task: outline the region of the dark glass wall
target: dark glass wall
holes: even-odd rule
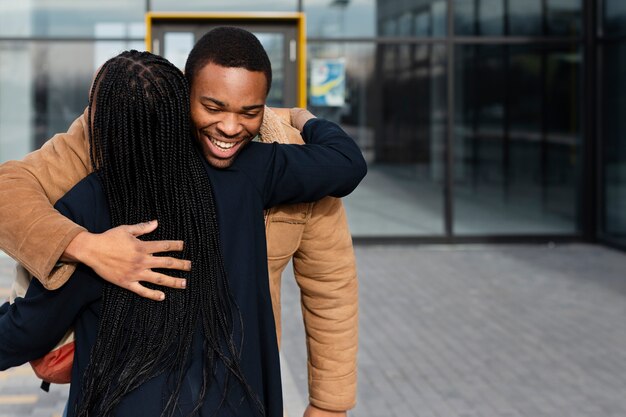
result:
[[[580,189],[582,152],[581,109],[584,105],[582,90],[582,2],[578,0],[455,0],[454,5],[455,59],[453,87],[454,91],[454,115],[452,149],[453,157],[452,228],[454,236],[541,235],[574,236],[580,233]]]
[[[598,3],[600,19],[600,23],[601,33],[604,35],[603,38],[610,37],[617,37],[622,35],[626,35],[626,2],[619,0],[603,0]]]
[[[552,46],[537,44],[509,45],[463,45],[456,48],[454,172],[454,230],[458,235],[503,234],[573,234],[577,232],[578,210],[578,185],[580,178],[581,142],[579,104],[581,100],[580,88],[581,54],[578,45],[566,46]]]
[[[435,238],[441,240],[506,236],[582,236],[580,202],[589,194],[582,193],[590,168],[599,173],[598,228],[601,237],[626,243],[626,159],[624,113],[626,49],[626,2],[619,0],[584,0],[586,7],[598,7],[598,101],[587,102],[588,93],[583,84],[589,51],[583,42],[589,30],[583,19],[583,0],[343,0],[218,1],[122,0],[110,3],[91,0],[70,5],[67,1],[0,0],[0,161],[20,157],[57,131],[64,131],[85,106],[88,85],[94,70],[108,57],[126,48],[143,48],[144,29],[143,16],[147,7],[156,11],[305,11],[307,19],[309,77],[315,62],[327,60],[344,64],[345,88],[339,104],[308,103],[316,114],[338,121],[355,137],[369,162],[370,171],[361,187],[345,200],[354,236]],[[591,137],[583,122],[590,111],[597,115],[598,137]],[[601,145],[595,167],[582,164],[597,143]]]
[[[582,30],[581,12],[582,8],[582,0],[454,0],[455,12],[455,31],[457,35],[490,36],[568,36],[581,34]]]

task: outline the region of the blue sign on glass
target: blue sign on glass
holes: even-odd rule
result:
[[[310,104],[314,106],[323,106],[340,107],[345,104],[345,61],[342,57],[338,59],[317,59],[311,61],[310,96]]]

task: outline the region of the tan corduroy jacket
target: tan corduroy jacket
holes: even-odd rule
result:
[[[293,258],[294,273],[300,288],[308,354],[309,400],[313,405],[323,409],[339,411],[347,410],[355,406],[356,388],[356,361],[358,338],[358,292],[355,262],[351,239],[343,206],[339,199],[328,197],[314,203],[278,206],[266,212],[266,226],[270,288],[279,341],[280,337],[280,293],[281,275],[289,260]],[[28,155],[21,161],[10,161],[0,165],[0,248],[20,262],[49,289],[55,289],[64,284],[75,269],[75,264],[57,264],[68,243],[83,229],[61,215],[50,206],[90,172],[88,137],[86,112],[70,126],[67,133],[56,135],[38,150]],[[266,108],[260,136],[262,141],[276,141],[286,143],[303,143],[298,131],[289,125],[287,112],[276,113]]]

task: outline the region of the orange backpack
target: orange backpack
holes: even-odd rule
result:
[[[71,374],[73,362],[75,345],[74,342],[74,333],[73,329],[69,329],[61,340],[51,351],[41,358],[29,362],[38,378],[43,379],[42,389],[48,391],[50,383],[62,384],[71,382]],[[9,301],[13,303],[16,298],[24,296],[33,277],[22,265],[16,264],[16,275],[13,284]]]

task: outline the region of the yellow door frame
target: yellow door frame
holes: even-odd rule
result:
[[[152,27],[155,21],[164,22],[170,21],[193,20],[222,21],[246,21],[270,24],[274,22],[279,23],[294,22],[297,29],[297,51],[296,55],[297,75],[297,106],[305,109],[307,100],[306,79],[306,41],[305,18],[304,13],[296,12],[251,12],[235,13],[221,12],[217,13],[205,12],[148,12],[145,17],[146,27],[146,50],[151,52],[152,46]]]

